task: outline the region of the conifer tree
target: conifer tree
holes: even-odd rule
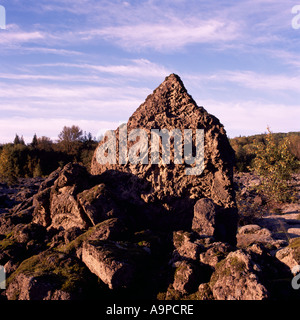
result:
[[[15,137],[13,144],[14,142],[14,145],[20,144],[20,138],[17,133]]]
[[[38,141],[37,136],[38,135],[34,134],[33,139],[31,143],[31,146],[34,148],[36,148],[38,144]]]

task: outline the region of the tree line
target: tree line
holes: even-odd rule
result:
[[[296,160],[300,161],[300,132],[278,133],[273,133],[268,129],[267,133],[249,136],[241,136],[230,139],[230,143],[235,152],[236,161],[235,166],[236,171],[241,172],[247,172],[251,171],[254,167],[255,163],[255,159],[257,156],[257,151],[259,147],[265,148],[268,144],[269,138],[271,134],[272,138],[272,141],[274,149],[280,149],[284,143],[288,150],[287,150]]]
[[[31,143],[25,144],[23,137],[16,134],[14,142],[0,145],[0,180],[12,184],[16,182],[18,178],[46,176],[59,167],[62,167],[69,162],[77,162],[83,164],[89,171],[93,154],[98,143],[91,133],[84,132],[77,126],[74,125],[70,127],[65,126],[58,136],[58,140],[54,142],[49,138],[45,136],[39,137],[35,134]],[[268,163],[273,167],[282,160],[283,165],[289,167],[291,172],[295,172],[300,169],[295,163],[299,164],[300,156],[300,132],[280,133],[269,133],[250,136],[242,136],[230,139],[230,143],[235,152],[236,159],[235,166],[235,170],[239,172],[259,171],[259,160],[265,161],[264,166]],[[291,166],[287,161],[294,163]]]
[[[0,145],[0,179],[4,182],[11,184],[16,183],[18,178],[37,177],[41,177],[46,176],[59,167],[62,167],[69,162],[78,162],[90,169],[90,165],[93,153],[98,143],[91,133],[84,132],[77,126],[74,125],[70,127],[65,126],[59,134],[56,143],[46,136],[38,137],[35,133],[31,143],[25,144],[23,137],[16,134],[14,142]]]

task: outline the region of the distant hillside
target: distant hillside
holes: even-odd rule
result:
[[[241,136],[230,139],[230,143],[234,150],[236,155],[236,170],[245,172],[248,171],[248,167],[251,167],[252,160],[255,158],[255,143],[266,143],[266,134],[256,134],[258,135],[245,136]],[[288,139],[289,143],[289,151],[300,161],[300,131],[296,132],[280,133],[273,133],[274,139],[278,145],[283,139]]]

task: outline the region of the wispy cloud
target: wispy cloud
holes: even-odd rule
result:
[[[35,118],[29,118],[25,117],[15,116],[16,117],[2,118],[0,120],[0,136],[1,142],[12,142],[15,134],[23,135],[26,143],[31,143],[34,133],[36,133],[38,137],[45,136],[50,137],[54,141],[58,139],[58,134],[60,133],[64,126],[78,125],[83,131],[90,132],[96,137],[102,134],[106,131],[110,129],[115,129],[121,123],[112,121],[90,120],[70,119],[69,117],[63,118],[41,118],[43,117]]]
[[[18,115],[23,117],[32,118],[42,117],[57,118],[95,119],[104,120],[117,121],[121,119],[127,119],[131,114],[152,90],[143,87],[138,90],[134,87],[117,87],[85,85],[55,84],[37,84],[30,82],[26,83],[18,84],[12,84],[0,83],[0,97],[1,103],[0,107],[1,117],[5,117]]]
[[[239,86],[243,86],[251,89],[270,90],[275,91],[279,90],[290,91],[295,91],[299,92],[299,88],[300,78],[299,76],[290,76],[282,74],[267,74],[251,71],[229,71],[218,76],[221,80],[226,81],[230,81],[235,83]]]
[[[227,101],[213,100],[202,100],[201,103],[207,110],[209,112],[213,114],[219,118],[225,127],[230,137],[234,137],[243,133],[246,135],[262,133],[265,133],[268,125],[274,132],[287,132],[287,122],[288,124],[288,131],[299,131],[300,110],[299,105],[295,104],[291,105],[271,103],[266,101],[264,102],[256,100],[234,101]]]
[[[284,39],[280,32],[290,26],[291,14],[288,0],[285,5],[280,1],[275,3],[265,0],[246,1],[226,3],[220,0],[219,4],[195,1],[178,1],[172,5],[169,1],[144,1],[134,2],[101,0],[103,1],[88,0],[72,1],[66,0],[58,1],[41,1],[33,6],[41,14],[48,12],[69,12],[71,23],[60,29],[60,25],[36,26],[37,30],[23,31],[17,26],[13,24],[7,27],[9,31],[0,40],[0,44],[8,44],[32,42],[42,44],[52,44],[52,53],[57,53],[64,54],[64,49],[56,47],[66,45],[91,43],[97,40],[104,40],[129,51],[143,51],[151,49],[161,52],[170,52],[181,49],[193,44],[207,44],[219,49],[225,49],[239,47],[243,44],[248,45],[254,45],[278,42]],[[74,20],[74,16],[81,17]],[[286,9],[282,15],[283,8]],[[51,53],[50,48],[47,53]]]
[[[233,83],[238,87],[242,87],[250,89],[258,90],[271,91],[293,91],[299,93],[300,76],[296,75],[279,74],[269,74],[256,71],[243,70],[233,71],[224,70],[214,73],[199,75],[186,74],[185,77],[190,80],[203,82],[204,83],[218,84],[222,83],[224,84]]]
[[[36,47],[31,47],[23,48],[22,52],[19,53],[22,54],[33,54],[31,53],[38,54],[36,53],[48,54],[59,55],[71,57],[69,56],[79,56],[83,55],[83,52],[72,50],[71,50],[56,48],[37,47],[35,46]]]
[[[54,67],[52,68],[60,67],[76,69],[81,69],[89,72],[92,71],[99,73],[104,73],[120,77],[126,77],[135,78],[148,77],[161,78],[167,75],[172,72],[164,66],[150,61],[146,59],[132,59],[134,60],[127,61],[127,63],[115,65],[110,64],[104,65],[100,65],[84,63],[61,63],[45,64],[41,64],[31,65],[34,67]]]
[[[13,45],[22,43],[33,42],[38,42],[43,39],[45,38],[45,36],[42,32],[38,31],[24,31],[20,29],[17,25],[13,24],[9,24],[6,28],[6,32],[1,32],[0,43],[2,45]]]
[[[201,21],[182,21],[178,20],[165,23],[143,24],[107,27],[98,29],[94,29],[81,32],[79,34],[83,40],[90,40],[94,38],[102,38],[112,42],[126,49],[132,50],[149,49],[159,50],[158,51],[179,49],[191,44],[200,43],[215,43],[231,41],[239,37],[239,31],[235,23],[228,23],[216,20]]]

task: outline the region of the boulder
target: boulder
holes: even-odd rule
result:
[[[215,271],[212,275],[210,282],[210,286],[212,290],[213,295],[216,300],[261,300],[269,298],[269,293],[266,287],[261,281],[260,277],[262,274],[262,268],[254,260],[249,252],[242,250],[237,250],[228,254],[227,257],[216,265]]]
[[[287,247],[281,249],[276,252],[276,258],[284,264],[293,272],[294,268],[300,265],[300,238],[294,238],[296,239],[292,239]]]
[[[13,282],[10,283],[6,291],[6,295],[8,300],[43,300],[49,293],[53,289],[50,283],[45,281],[39,281],[39,279],[32,276],[21,273],[15,277]]]
[[[33,196],[33,203],[34,207],[33,216],[33,222],[41,225],[45,227],[49,226],[51,224],[50,209],[50,200],[51,188],[49,187],[44,189],[43,189]]]
[[[232,249],[228,244],[220,242],[214,242],[212,243],[205,246],[205,247],[200,254],[199,258],[201,263],[211,266],[213,268],[215,268],[218,263],[222,260],[226,258],[226,257]]]
[[[23,261],[12,275],[7,280],[7,286],[6,295],[8,300],[64,300],[79,299],[83,293],[85,295],[89,285],[89,272],[80,260],[62,253],[58,253],[54,251],[48,250],[36,255],[35,255]]]
[[[42,242],[45,235],[45,228],[38,224],[32,223],[28,223],[30,224],[18,224],[13,230],[13,238],[19,243],[29,243],[29,242],[34,240],[35,241]]]
[[[173,253],[173,260],[177,261],[178,260],[188,259],[197,260],[199,259],[199,255],[203,247],[201,244],[196,242],[192,241],[190,233],[182,231],[174,231],[173,234],[173,244],[175,249]]]
[[[97,241],[88,240],[83,243],[82,252],[82,260],[92,273],[96,274],[110,289],[128,288],[133,282],[138,273],[138,265],[139,261],[144,261],[147,254],[146,251],[138,247],[131,244],[119,243],[111,241],[95,240]]]
[[[127,136],[135,129],[143,129],[147,133],[149,142],[151,137],[151,129],[166,129],[170,131],[178,128],[182,134],[187,129],[193,129],[193,143],[195,147],[195,135],[196,129],[204,129],[204,171],[198,175],[186,175],[186,169],[195,166],[191,165],[174,163],[174,153],[170,153],[170,164],[165,164],[160,160],[158,164],[144,163],[139,162],[135,164],[128,162],[124,164],[119,162],[119,137],[121,127],[115,130],[116,142],[116,164],[100,164],[97,160],[97,153],[103,144],[107,142],[106,138],[100,142],[93,156],[91,167],[92,174],[96,175],[115,170],[137,176],[143,183],[138,191],[138,196],[148,210],[143,210],[144,220],[152,222],[156,219],[156,226],[160,225],[164,229],[189,229],[192,223],[194,207],[197,200],[203,198],[208,198],[218,205],[226,210],[220,211],[221,219],[224,228],[223,233],[228,242],[235,243],[237,220],[237,212],[233,187],[233,173],[234,153],[229,143],[223,126],[216,117],[209,114],[203,107],[199,107],[193,99],[187,92],[180,78],[174,74],[170,74],[165,80],[132,115],[123,129],[127,129]],[[121,194],[132,187],[133,181],[128,181],[127,185],[118,186]],[[131,141],[126,146],[128,151],[135,144]],[[171,150],[175,150],[172,138],[170,142]],[[149,148],[145,155],[151,160]]]
[[[84,191],[77,195],[77,198],[86,215],[89,219],[92,225],[96,225],[102,221],[115,216],[119,216],[118,212],[120,212],[120,210],[113,200],[111,195],[104,184],[100,184],[95,186],[90,189]]]
[[[216,227],[216,210],[217,212],[216,206],[212,200],[210,199],[204,198],[197,201],[194,207],[194,216],[192,222],[192,229],[201,235],[213,236],[215,235]]]
[[[59,193],[54,193],[51,198],[50,207],[50,216],[51,222],[50,227],[58,229],[62,228],[66,230],[73,227],[77,227],[82,229],[86,229],[88,227],[88,223],[86,218],[83,213],[76,199],[72,194],[72,189],[67,188]]]
[[[41,185],[37,194],[33,196],[33,203],[34,207],[33,218],[33,222],[41,225],[45,227],[51,227],[57,229],[61,228],[66,230],[75,227],[82,229],[85,229],[92,224],[77,199],[77,194],[90,187],[90,176],[84,167],[74,163],[69,163],[64,168],[54,171]]]
[[[77,193],[88,188],[90,184],[90,175],[85,167],[80,165],[76,163],[67,163],[62,170],[58,171],[58,176],[56,180],[55,181],[54,179],[57,173],[54,174],[51,180],[54,181],[54,185],[55,189],[59,190],[60,189],[67,186],[75,186],[75,188],[74,192]],[[50,180],[49,183],[50,185]]]
[[[113,218],[106,220],[98,224],[94,227],[90,229],[88,239],[93,240],[121,240],[121,239],[127,231],[127,229],[125,225],[120,219],[116,218]]]
[[[22,273],[17,275],[12,283],[8,287],[6,291],[6,295],[8,300],[70,300],[74,297],[68,292],[56,289],[54,284],[50,282],[46,277],[36,277],[28,275]]]
[[[59,168],[54,171],[42,182],[41,183],[38,190],[40,192],[54,185],[54,183],[57,179],[58,178],[60,173],[62,170],[63,169],[59,167]]]
[[[191,293],[192,292],[196,291],[196,290],[199,285],[197,281],[198,275],[198,271],[196,267],[190,262],[186,261],[179,261],[181,262],[177,262],[174,277],[173,288],[181,294]]]
[[[282,247],[287,245],[286,241],[282,240],[275,240],[270,230],[266,228],[263,228],[258,225],[254,224],[251,224],[240,227],[237,234],[237,246],[240,248],[246,248],[251,245],[254,244],[262,244],[266,246],[271,249],[271,248],[278,249]]]

